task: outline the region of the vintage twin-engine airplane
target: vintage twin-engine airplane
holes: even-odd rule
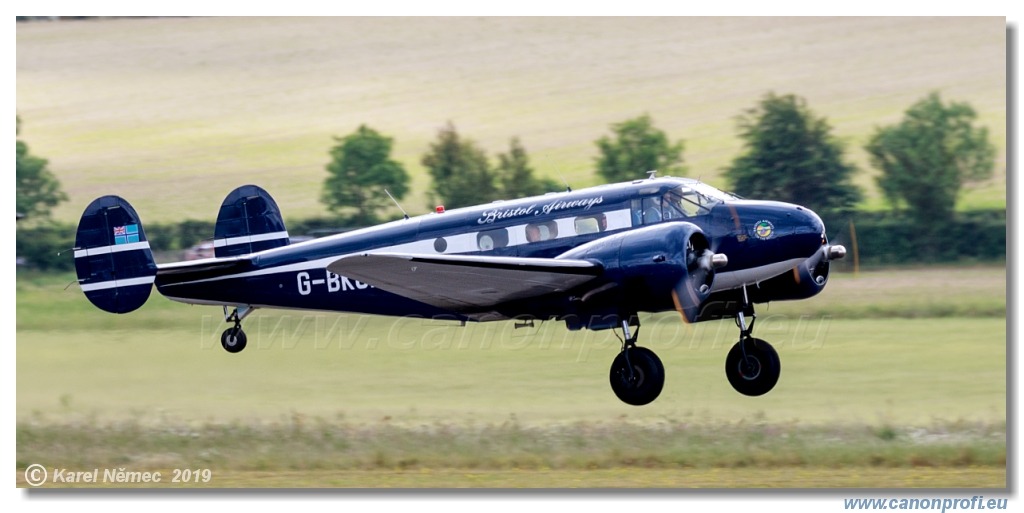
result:
[[[734,316],[741,333],[728,355],[725,366],[728,379],[737,392],[755,397],[773,389],[781,373],[778,353],[765,341],[752,337],[755,303],[812,297],[826,286],[830,260],[844,257],[845,248],[828,243],[821,218],[806,208],[788,203],[745,200],[695,180],[653,177],[647,179],[564,192],[433,213],[291,245],[277,204],[265,190],[253,185],[240,186],[226,197],[219,211],[214,236],[215,258],[156,266],[137,212],[118,196],[103,196],[86,207],[76,237],[75,260],[80,286],[92,303],[108,312],[127,313],[145,303],[154,284],[168,298],[185,303],[222,306],[229,326],[222,334],[222,347],[234,354],[247,345],[241,321],[256,308],[287,308],[476,321],[558,319],[570,329],[621,329],[623,344],[610,369],[612,391],[623,401],[636,406],[652,402],[663,389],[664,367],[652,350],[636,346],[640,312],[679,311],[688,323]]]

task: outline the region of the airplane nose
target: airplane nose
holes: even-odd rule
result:
[[[823,222],[819,216],[814,211],[802,206],[796,206],[795,208],[799,213],[799,217],[802,219],[805,231],[823,234],[825,233],[825,227]]]
[[[824,255],[826,260],[836,260],[843,259],[846,255],[846,248],[841,245],[827,245],[826,230],[823,222],[817,214],[811,210],[801,206],[797,206],[796,209],[802,212],[805,217],[805,222],[811,232],[820,234],[821,238],[821,245],[826,246]]]
[[[825,227],[823,222],[817,214],[809,208],[797,205],[793,205],[787,216],[791,221],[792,236],[789,240],[794,249],[799,246],[799,253],[809,256],[819,252],[822,246],[826,244]]]

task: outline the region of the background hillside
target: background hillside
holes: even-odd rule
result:
[[[93,197],[114,192],[131,200],[145,220],[213,219],[223,195],[240,183],[257,183],[271,191],[289,219],[325,214],[319,198],[332,137],[347,135],[363,122],[396,140],[396,157],[413,174],[413,193],[402,202],[410,212],[425,212],[429,179],[418,161],[447,120],[454,122],[461,134],[480,143],[491,156],[508,149],[509,138],[520,136],[539,175],[566,179],[575,187],[593,184],[594,140],[609,132],[609,125],[646,112],[673,139],[684,139],[690,174],[722,187],[721,170],[739,151],[734,118],[768,91],[803,96],[816,114],[827,117],[861,171],[856,181],[867,189],[866,209],[882,208],[862,146],[875,126],[896,122],[907,107],[931,91],[973,105],[999,150],[994,178],[964,194],[960,208],[1005,206],[1006,30],[1004,18],[199,18],[106,20],[17,24],[17,111],[23,122],[20,138],[49,163],[71,199],[56,211],[56,218],[73,222]]]

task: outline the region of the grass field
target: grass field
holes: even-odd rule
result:
[[[755,489],[826,489],[877,488],[881,482],[890,488],[911,489],[915,488],[950,489],[965,487],[987,489],[1005,488],[1005,469],[997,466],[974,466],[959,468],[888,468],[866,467],[842,468],[743,468],[665,469],[631,468],[579,470],[523,469],[496,470],[459,469],[365,470],[242,471],[232,470],[216,472],[209,483],[165,484],[159,488],[304,488],[415,489],[419,488],[564,489],[580,488],[597,489],[715,489],[732,488]],[[18,487],[27,487],[23,472],[17,472]],[[153,469],[167,476],[171,475],[172,469]],[[48,485],[48,488],[72,488],[76,485]],[[117,488],[142,488],[136,484]]]
[[[411,319],[259,312],[247,319],[250,347],[238,356],[225,353],[216,341],[223,324],[215,308],[189,307],[154,297],[140,312],[116,317],[94,310],[76,288],[62,290],[70,277],[19,276],[18,284],[17,386],[18,468],[41,460],[86,468],[111,464],[147,470],[200,463],[214,468],[222,479],[212,486],[595,487],[1004,487],[1006,475],[1006,360],[1005,271],[995,266],[962,269],[904,270],[834,276],[822,297],[760,310],[758,335],[773,342],[782,356],[783,374],[777,389],[756,400],[734,393],[724,378],[722,364],[737,331],[730,321],[683,326],[675,314],[644,317],[641,342],[659,353],[668,372],[665,390],[656,402],[640,409],[617,402],[608,386],[606,372],[619,343],[607,332],[570,332],[551,322],[532,330],[514,330],[509,322],[459,327]],[[892,302],[890,315],[877,318],[886,301],[871,301],[870,290]],[[971,288],[963,297],[941,292],[945,289]]]
[[[974,18],[206,18],[114,20],[17,24],[17,112],[22,120],[22,136],[35,154],[46,157],[72,199],[56,211],[57,218],[73,222],[92,198],[113,193],[130,199],[146,220],[213,219],[224,194],[240,184],[255,182],[270,190],[289,219],[325,213],[318,200],[333,136],[347,135],[363,122],[395,139],[395,156],[413,174],[412,195],[402,203],[413,214],[428,209],[428,180],[419,161],[440,128],[449,120],[492,155],[507,150],[509,138],[520,137],[540,175],[566,178],[575,188],[593,184],[594,141],[609,132],[609,125],[647,112],[672,139],[685,139],[689,174],[722,187],[721,171],[740,151],[734,119],[768,91],[803,95],[817,115],[825,116],[861,171],[856,179],[867,191],[866,208],[882,208],[863,146],[874,127],[898,121],[905,109],[932,90],[973,105],[999,149],[995,177],[963,194],[960,208],[1006,206],[1006,27],[1004,18]]]

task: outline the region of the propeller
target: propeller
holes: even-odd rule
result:
[[[685,264],[685,272],[683,276],[673,287],[672,296],[676,309],[687,323],[695,321],[700,312],[700,307],[710,296],[716,268],[723,267],[729,263],[726,254],[716,254],[708,246],[707,240],[702,237],[691,237],[686,243]],[[696,245],[693,239],[697,239]]]

